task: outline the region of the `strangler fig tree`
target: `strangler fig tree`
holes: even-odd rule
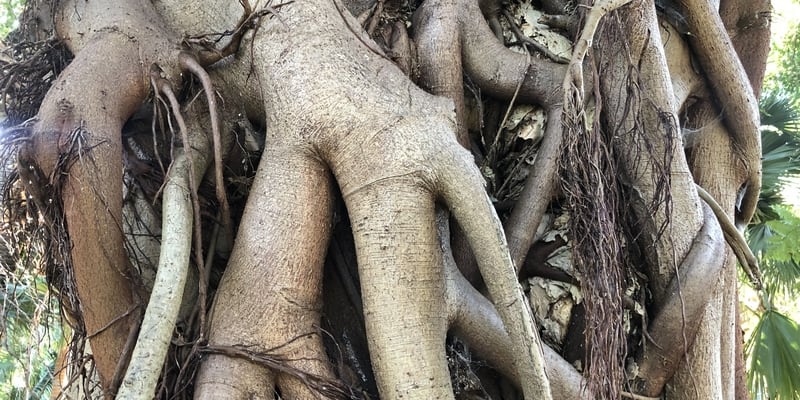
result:
[[[766,1],[647,0],[544,1],[444,0],[144,1],[31,1],[17,31],[9,35],[2,62],[8,145],[15,150],[17,175],[6,185],[18,208],[25,207],[48,244],[44,268],[76,336],[65,369],[82,378],[63,383],[59,392],[95,396],[89,381],[97,378],[106,398],[380,398],[524,398],[529,399],[622,398],[746,398],[736,298],[737,256],[757,284],[758,271],[739,233],[754,214],[761,180],[757,104],[768,46],[770,4]],[[90,355],[96,376],[80,361]]]

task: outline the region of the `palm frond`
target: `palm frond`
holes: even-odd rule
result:
[[[769,192],[779,192],[783,185],[782,179],[793,176],[800,176],[800,140],[793,136],[784,132],[774,130],[770,128],[766,128],[761,130],[762,148],[762,190]]]
[[[791,99],[786,93],[779,91],[773,91],[764,93],[760,101],[762,153],[762,187],[756,213],[752,222],[755,226],[780,218],[772,207],[785,203],[782,193],[787,178],[800,176],[800,113],[793,104]]]
[[[800,251],[797,247],[797,243],[800,243],[800,219],[787,205],[777,205],[769,208],[775,217],[762,223],[752,225],[748,227],[747,236],[748,244],[753,252],[758,257],[764,283],[774,289],[776,293],[791,296],[800,293]]]
[[[750,365],[748,372],[748,385],[756,398],[779,400],[788,400],[800,398],[800,328],[797,323],[773,309],[768,309],[762,316],[751,338],[746,345],[746,351],[749,355]]]
[[[800,134],[800,114],[794,105],[791,95],[780,90],[764,91],[759,103],[762,126],[771,126],[791,136],[796,137]]]

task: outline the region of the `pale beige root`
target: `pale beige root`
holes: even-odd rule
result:
[[[445,356],[445,337],[447,325],[441,255],[434,225],[434,199],[431,191],[419,187],[414,177],[401,176],[378,181],[344,196],[349,211],[356,246],[365,320],[373,369],[379,379],[379,388],[382,398],[391,399],[415,398],[436,399],[454,399]],[[376,216],[372,210],[386,210]]]
[[[435,95],[443,96],[453,100],[457,119],[457,137],[460,144],[465,148],[470,149],[471,145],[466,126],[466,115],[461,57],[461,35],[459,31],[457,0],[426,0],[415,12],[413,21],[414,31],[414,41],[416,45],[419,64],[419,84]]]
[[[678,268],[679,274],[675,277],[666,291],[668,295],[648,328],[648,340],[644,345],[644,351],[638,363],[638,376],[643,383],[642,393],[648,396],[657,396],[661,394],[666,383],[670,380],[692,345],[708,304],[719,290],[717,284],[720,279],[724,264],[719,261],[724,257],[725,249],[722,231],[711,209],[706,205],[703,226],[696,237],[690,250]]]
[[[211,161],[210,142],[196,123],[201,119],[194,113],[190,113],[189,120],[192,124],[187,126],[180,114],[176,114],[183,138],[188,140],[177,153],[168,171],[163,190],[161,250],[156,277],[147,308],[140,326],[140,332],[124,378],[116,399],[151,399],[155,394],[156,388],[171,340],[180,309],[190,266],[194,219],[192,196],[196,196],[197,186]],[[172,95],[174,112],[181,113]]]
[[[561,101],[562,92],[559,84],[563,81],[566,71],[566,65],[551,62],[535,57],[528,58],[525,54],[516,53],[505,47],[503,43],[496,39],[487,25],[476,2],[462,0],[458,12],[460,33],[462,37],[462,57],[464,70],[485,93],[498,98],[511,99],[520,83],[517,101],[521,103],[530,103],[551,106]]]
[[[450,242],[449,219],[448,213],[439,210],[437,214],[437,229],[441,248],[445,250],[443,256],[445,283],[445,299],[449,324],[452,333],[464,339],[473,351],[514,382],[518,387],[522,387],[519,376],[514,365],[513,346],[497,310],[490,301],[475,289],[460,272],[448,247]],[[543,344],[545,367],[550,382],[553,398],[559,400],[586,398],[582,389],[584,384],[581,374],[558,354],[547,345]]]
[[[763,289],[758,265],[758,261],[746,241],[741,231],[739,231],[718,202],[707,191],[697,184],[697,190],[699,195],[709,206],[714,213],[721,227],[726,240],[731,249],[736,256],[740,265],[750,281],[756,289]]]
[[[744,194],[735,216],[736,224],[742,226],[747,224],[755,213],[761,185],[761,143],[760,139],[758,102],[745,70],[739,58],[718,12],[710,3],[704,0],[682,0],[678,2],[686,18],[686,23],[692,34],[688,36],[688,40],[709,81],[709,85],[723,111],[725,124],[732,139],[732,148],[743,164],[744,180]]]
[[[220,286],[212,311],[209,338],[210,346],[244,346],[245,350],[271,355],[284,362],[287,367],[328,379],[333,379],[322,345],[319,329],[321,298],[322,263],[331,229],[331,177],[325,166],[297,147],[270,145],[264,152],[243,218],[247,222],[240,227],[230,261]],[[286,398],[313,398],[313,393],[304,383],[288,374],[276,374],[243,360],[215,354],[202,364],[196,383],[196,399],[220,398],[223,394],[232,399],[265,398],[273,392],[269,382],[275,382]]]
[[[493,303],[497,310],[511,339],[514,363],[526,399],[540,398],[545,399],[552,399],[549,380],[545,368],[542,344],[535,326],[527,300],[516,278],[516,271],[510,256],[504,234],[498,218],[492,205],[482,186],[484,181],[471,159],[471,155],[466,150],[458,149],[440,153],[436,163],[439,167],[437,172],[442,198],[465,233],[472,249]]]

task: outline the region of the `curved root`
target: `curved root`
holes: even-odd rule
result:
[[[757,259],[750,248],[741,232],[736,227],[722,208],[710,193],[700,186],[696,185],[699,196],[708,204],[718,221],[722,229],[726,241],[733,251],[748,278],[755,288],[759,290],[763,289],[759,267]]]
[[[174,159],[167,175],[163,195],[163,212],[161,253],[155,282],[133,354],[116,399],[149,399],[154,395],[155,390],[172,336],[180,307],[185,284],[188,274],[191,249],[192,227],[197,215],[196,200],[197,181],[204,173],[209,163],[207,140],[200,135],[190,135],[178,109],[174,109],[185,142],[182,150]],[[178,105],[169,87],[161,87],[172,103],[173,109]]]
[[[691,345],[708,301],[716,291],[709,288],[709,282],[716,284],[724,265],[718,261],[723,257],[725,248],[721,240],[722,233],[710,207],[705,207],[704,223],[689,252],[679,266],[679,274],[674,277],[666,291],[669,295],[665,299],[661,308],[648,328],[652,345],[646,346],[639,363],[639,376],[643,381],[644,393],[649,396],[659,396],[666,382],[676,373],[680,362]]]
[[[468,155],[463,153],[451,153],[448,158],[439,159],[442,168],[440,180],[442,198],[451,210],[456,220],[463,229],[472,248],[477,262],[494,304],[501,316],[506,329],[512,341],[515,364],[526,399],[540,398],[548,400],[552,398],[549,379],[546,373],[542,343],[536,330],[528,303],[517,280],[514,266],[507,249],[507,244],[501,224],[491,203],[483,188],[483,179]]]

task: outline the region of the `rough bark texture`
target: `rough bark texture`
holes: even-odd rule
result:
[[[102,382],[108,389],[117,385],[112,381],[129,332],[137,324],[128,317],[138,305],[127,256],[123,250],[122,213],[122,160],[121,127],[139,106],[147,94],[149,69],[141,66],[155,61],[158,52],[169,52],[173,47],[167,46],[169,35],[153,30],[137,28],[145,18],[156,21],[160,18],[138,2],[127,3],[122,7],[94,3],[90,4],[65,2],[62,9],[66,12],[55,19],[63,24],[57,29],[72,51],[80,54],[61,75],[43,101],[30,147],[21,154],[21,168],[38,168],[47,181],[35,184],[61,186],[61,196],[73,250],[71,257],[87,335],[92,339],[94,355]],[[151,48],[142,48],[137,44],[151,42]],[[110,59],[105,54],[117,55]]]
[[[736,306],[736,267],[718,225],[696,193],[696,183],[706,189],[743,226],[749,218],[760,180],[759,145],[754,110],[768,47],[767,2],[722,1],[719,7],[701,0],[658,3],[686,17],[678,31],[657,15],[654,1],[635,1],[601,18],[600,29],[583,28],[583,16],[599,16],[625,2],[605,2],[571,11],[563,1],[546,1],[544,19],[566,29],[565,35],[588,34],[569,64],[531,48],[516,53],[501,40],[504,5],[497,1],[427,0],[423,2],[307,0],[267,5],[208,0],[198,4],[174,0],[117,2],[58,1],[54,20],[58,35],[76,56],[45,96],[27,142],[19,150],[19,168],[35,178],[26,185],[41,206],[52,200],[63,208],[81,316],[106,397],[114,396],[125,368],[148,289],[125,248],[122,186],[138,161],[171,177],[163,193],[163,221],[177,218],[193,230],[191,263],[198,268],[197,307],[177,318],[182,287],[173,292],[157,343],[173,343],[166,355],[126,381],[124,396],[250,399],[361,398],[375,386],[381,399],[501,398],[550,399],[615,398],[620,391],[665,398],[745,399]],[[562,233],[544,214],[566,212],[591,220],[569,206],[578,192],[610,218],[599,222],[618,254],[596,262],[618,278],[603,283],[582,267],[549,268],[554,249],[539,253],[530,246],[576,248],[576,260],[607,251],[575,242],[582,232]],[[515,277],[524,264],[542,264],[535,272],[573,289],[582,280],[585,295],[610,282],[609,303],[598,295],[569,310],[563,338],[551,339],[552,319],[539,314]],[[533,104],[545,110],[536,157],[504,172],[486,161],[488,153],[528,148],[507,125],[512,103]],[[193,132],[212,138],[209,150],[197,145],[197,181],[173,180],[191,162],[172,147],[181,142],[175,114],[190,117]],[[494,173],[506,173],[521,182],[511,203],[505,232],[484,186]],[[465,352],[454,354],[447,335],[458,337],[505,378],[497,383],[485,372],[459,374]],[[584,140],[600,140],[604,154],[570,155],[562,149]],[[188,265],[189,237],[183,237],[180,255],[162,250],[160,262]],[[144,133],[123,133],[123,127],[152,107]],[[183,106],[161,107],[163,86],[178,94]],[[210,149],[216,152],[213,178],[199,179]],[[473,271],[476,265],[486,285],[472,286],[459,270]],[[193,100],[206,77],[205,91],[220,107]],[[137,140],[151,153],[166,152],[146,160],[130,147]],[[612,171],[600,185],[580,174]],[[174,193],[195,208],[169,206]],[[162,177],[155,179],[152,204],[158,204]],[[256,172],[249,164],[251,151],[261,153]],[[225,193],[231,198],[233,225],[228,222]],[[588,336],[585,348],[563,348]],[[455,233],[452,246],[448,225],[459,226]],[[576,168],[557,176],[565,164]]]

